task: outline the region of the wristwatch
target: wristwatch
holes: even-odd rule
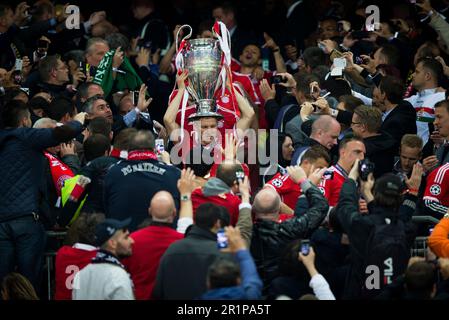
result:
[[[190,201],[191,199],[190,195],[181,195],[180,200],[183,201]]]

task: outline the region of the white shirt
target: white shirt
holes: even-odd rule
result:
[[[415,109],[417,113],[417,134],[423,141],[425,145],[428,142],[430,134],[429,131],[429,122],[433,122],[434,117],[434,108],[435,104],[445,99],[445,92],[436,92],[436,88],[432,89],[428,89],[424,90],[413,96],[404,100],[410,102]]]
[[[385,120],[388,116],[394,109],[394,108],[388,111],[385,111],[382,115],[382,122],[385,121]]]
[[[314,294],[318,299],[319,300],[336,300],[335,297],[330,289],[329,285],[326,280],[321,274],[317,274],[311,278],[309,285],[313,290]]]
[[[133,286],[129,275],[122,267],[108,263],[103,263],[93,264],[91,263],[76,274],[73,284],[72,299],[75,300],[134,300]]]

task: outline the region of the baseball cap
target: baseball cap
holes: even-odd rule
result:
[[[382,176],[382,177],[377,180],[374,188],[375,192],[389,196],[397,196],[401,195],[404,190],[403,184],[401,178],[392,173],[389,173]]]
[[[95,231],[95,246],[101,246],[114,235],[117,231],[128,227],[133,219],[129,218],[121,221],[114,219],[107,219],[103,222],[97,225]]]

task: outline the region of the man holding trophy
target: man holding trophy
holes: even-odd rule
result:
[[[213,28],[218,39],[205,38],[201,39],[185,40],[190,37],[191,33],[183,39],[179,47],[176,63],[178,71],[177,80],[178,92],[173,92],[172,97],[164,118],[164,122],[172,140],[180,150],[182,159],[194,148],[206,149],[215,154],[216,148],[224,147],[225,130],[232,130],[237,138],[243,134],[249,128],[255,113],[249,102],[239,87],[232,85],[230,66],[231,59],[228,39],[229,33],[222,22],[217,22]],[[179,124],[176,120],[180,110],[181,116]]]

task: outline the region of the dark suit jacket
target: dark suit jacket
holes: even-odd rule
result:
[[[313,11],[312,5],[309,3],[312,1],[304,0],[301,4],[297,5],[288,18],[286,23],[284,25],[282,33],[283,37],[283,44],[291,44],[293,40],[298,50],[305,49],[304,41],[309,35],[317,29],[318,23],[312,13]]]
[[[381,131],[387,132],[395,139],[396,143],[396,147],[400,147],[400,142],[402,138],[405,134],[417,134],[416,119],[416,111],[410,103],[406,101],[402,101],[398,106],[393,109],[383,122],[381,127]]]

